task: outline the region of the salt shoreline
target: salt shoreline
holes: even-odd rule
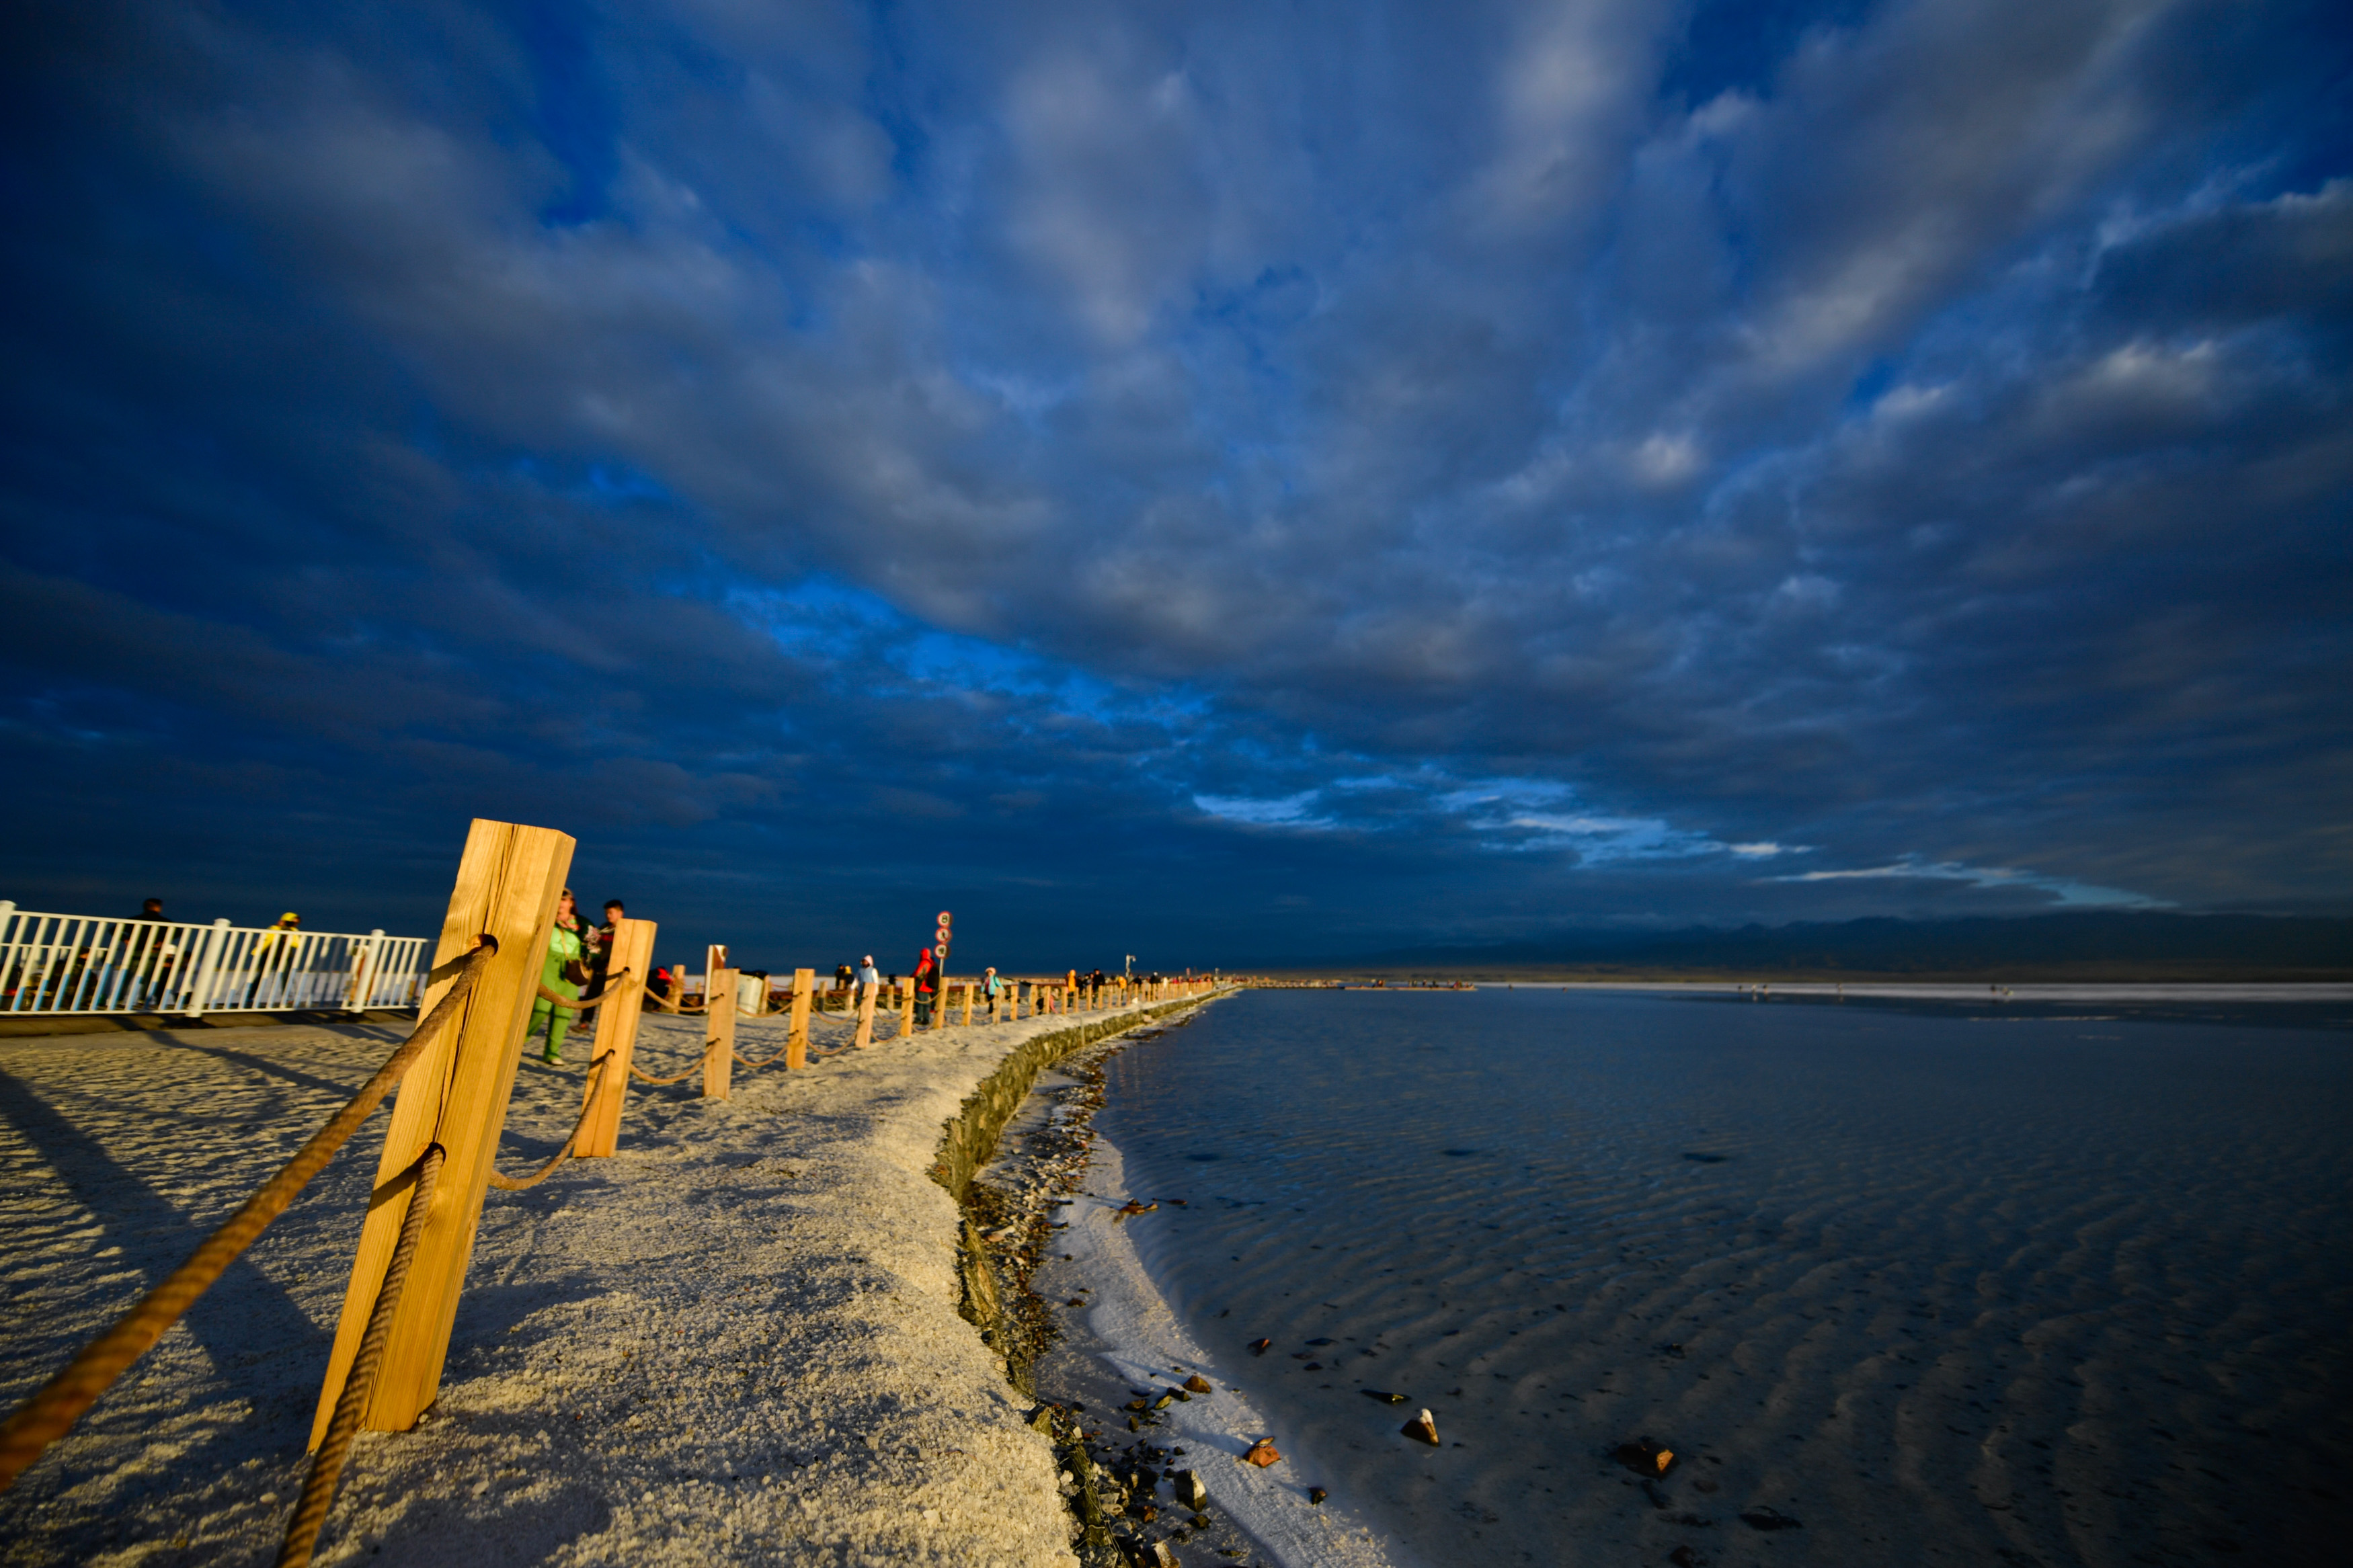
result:
[[[703,1102],[687,1087],[632,1089],[618,1158],[570,1163],[536,1190],[490,1194],[438,1404],[413,1433],[362,1436],[318,1561],[748,1562],[1074,1564],[1055,1450],[959,1306],[958,1203],[934,1178],[946,1131],[1016,1048],[1048,1036],[1168,1010],[1166,1005],[937,1031],[825,1058],[808,1073],[739,1073],[733,1101]],[[405,1030],[363,1024],[0,1039],[0,1164],[6,1172],[0,1397],[20,1400],[182,1257],[364,1077]],[[380,1120],[87,1418],[0,1500],[12,1563],[267,1561],[306,1463],[302,1445],[361,1216]],[[577,1111],[580,1075],[525,1060],[500,1162],[516,1171],[554,1151]],[[647,1016],[639,1055],[658,1073],[700,1047],[701,1020]],[[746,1055],[765,1055],[782,1020],[743,1020]],[[847,1027],[824,1017],[813,1043],[839,1047]]]

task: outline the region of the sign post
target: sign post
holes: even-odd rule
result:
[[[946,968],[951,942],[952,915],[950,911],[943,910],[938,913],[934,951],[934,964],[935,1008],[934,1022],[934,1030],[945,1029],[948,1022],[947,1013],[948,993],[946,980]]]

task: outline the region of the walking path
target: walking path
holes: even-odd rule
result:
[[[957,1205],[929,1175],[944,1125],[1014,1046],[1082,1019],[1051,1016],[938,1032],[851,1052],[841,1020],[814,1020],[811,1070],[738,1072],[732,1101],[633,1084],[617,1159],[575,1161],[530,1192],[489,1194],[437,1405],[413,1433],[361,1435],[322,1546],[320,1562],[1031,1565],[1074,1563],[1052,1449],[977,1333],[958,1314]],[[407,1026],[360,1025],[0,1038],[0,1400],[13,1406],[170,1268],[365,1079]],[[305,1442],[382,1134],[381,1113],[290,1211],[81,1423],[0,1500],[10,1563],[266,1562],[303,1476]],[[525,1056],[501,1147],[501,1169],[528,1171],[561,1145],[579,1110],[582,1068],[550,1068]],[[702,1020],[647,1015],[637,1058],[652,1073],[679,1070],[700,1053]],[[756,1060],[782,1045],[783,1019],[741,1020],[738,1050]]]

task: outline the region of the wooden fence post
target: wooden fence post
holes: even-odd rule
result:
[[[896,1039],[903,1041],[911,1037],[913,1029],[913,1001],[914,990],[913,979],[902,981],[900,1003],[901,1017]]]
[[[477,819],[471,824],[435,953],[434,973],[440,974],[490,934],[500,945],[465,1001],[463,1016],[426,1049],[406,1074],[394,1105],[310,1439],[313,1447],[322,1439],[356,1355],[415,1188],[407,1174],[423,1152],[437,1142],[446,1153],[362,1423],[365,1429],[407,1431],[436,1395],[490,1173],[543,966],[554,908],[569,871],[575,841],[554,830]],[[430,984],[420,1003],[427,1013],[450,986],[447,976]]]
[[[794,971],[789,1031],[786,1057],[786,1069],[806,1068],[808,1035],[808,1021],[814,978],[813,969],[798,968]]]
[[[854,1047],[862,1049],[871,1047],[873,1022],[876,1005],[878,986],[862,984],[859,988],[860,997],[858,1012],[858,1025],[853,1039]]]
[[[575,1149],[575,1157],[607,1157],[617,1153],[618,1123],[624,1108],[647,981],[652,969],[651,954],[658,928],[654,921],[626,919],[617,921],[605,968],[608,977],[621,977],[616,991],[609,978],[606,998],[596,1011],[596,1033],[589,1055],[588,1097],[582,1130]]]
[[[724,1100],[730,1099],[736,1012],[734,998],[738,972],[714,967],[706,979],[706,1052],[703,1064],[702,1098]],[[723,954],[723,948],[713,950]]]

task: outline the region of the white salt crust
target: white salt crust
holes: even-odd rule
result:
[[[694,1084],[631,1089],[618,1158],[571,1163],[534,1191],[490,1194],[438,1403],[415,1432],[362,1436],[322,1542],[320,1563],[952,1564],[965,1568],[1074,1564],[1052,1447],[957,1305],[957,1205],[928,1175],[945,1123],[1015,1045],[1088,1016],[947,1030],[828,1058],[803,1073],[738,1068],[731,1102],[701,1101]],[[0,1039],[0,1396],[13,1405],[178,1261],[364,1080],[406,1029],[354,1025]],[[385,1123],[381,1112],[303,1197],[81,1423],[0,1500],[10,1563],[264,1562],[274,1552],[307,1461],[302,1450]],[[575,1035],[569,1069],[523,1061],[502,1147],[501,1168],[520,1173],[554,1152],[577,1112],[586,1041]],[[653,1073],[681,1071],[700,1047],[700,1020],[647,1016],[638,1058]],[[782,1045],[782,1020],[744,1021],[738,1048],[754,1061]],[[819,1019],[817,1044],[839,1047],[847,1029]]]

